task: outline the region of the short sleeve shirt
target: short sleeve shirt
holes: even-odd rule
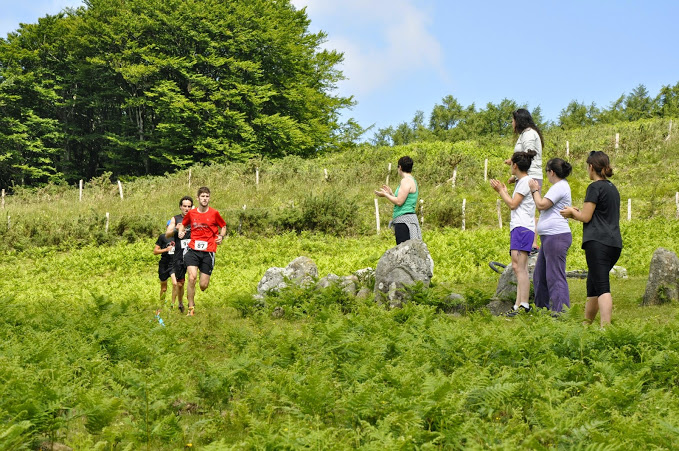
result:
[[[571,193],[570,186],[566,180],[560,180],[551,187],[544,196],[544,199],[549,199],[553,205],[549,209],[541,211],[537,225],[537,234],[546,236],[567,233],[571,233],[567,218],[564,218],[560,213],[561,210],[572,204]]]
[[[517,227],[523,227],[533,231],[535,228],[534,218],[535,214],[535,203],[530,191],[529,181],[532,179],[526,175],[516,182],[516,185],[512,197],[518,193],[524,196],[522,201],[517,208],[511,211],[510,222],[510,231]]]
[[[199,251],[212,252],[216,251],[217,245],[215,240],[220,228],[226,226],[226,223],[217,210],[209,207],[207,211],[202,213],[195,209],[189,211],[183,218],[182,223],[185,226],[191,226],[191,240],[189,243],[189,248]]]
[[[585,198],[585,202],[590,202],[596,204],[594,212],[591,220],[583,225],[583,247],[586,242],[591,241],[596,241],[609,246],[617,248],[623,247],[619,225],[620,215],[620,196],[616,187],[609,180],[599,180],[592,183],[588,186]]]
[[[537,154],[533,159],[530,167],[527,173],[529,177],[539,180],[543,180],[542,167],[542,145],[539,134],[531,128],[526,128],[520,135],[515,145],[514,152],[526,152],[533,149]]]
[[[155,244],[159,246],[162,249],[166,249],[164,248],[170,247],[174,248],[174,240],[171,238],[167,238],[164,234],[160,234]],[[172,259],[172,254],[167,252],[161,254],[160,263],[169,263]]]

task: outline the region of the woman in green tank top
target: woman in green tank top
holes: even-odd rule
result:
[[[394,229],[397,245],[404,241],[411,239],[422,239],[420,226],[415,211],[419,192],[417,182],[411,174],[413,165],[413,160],[408,156],[403,156],[398,161],[398,172],[402,180],[394,193],[389,186],[383,185],[381,189],[375,191],[375,194],[380,197],[384,197],[394,204],[393,218],[389,225]]]

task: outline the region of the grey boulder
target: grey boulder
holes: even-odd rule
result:
[[[405,288],[422,282],[425,287],[429,286],[433,273],[434,262],[424,241],[414,239],[406,241],[386,251],[380,259],[375,270],[375,301],[380,302],[386,301],[390,307],[399,307],[410,299]]]

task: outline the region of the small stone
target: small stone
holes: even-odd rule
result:
[[[285,313],[285,311],[283,307],[282,306],[278,306],[274,308],[274,309],[271,316],[274,318],[278,319],[284,317]]]

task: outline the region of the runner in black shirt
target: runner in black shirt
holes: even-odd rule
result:
[[[172,308],[174,308],[175,299],[178,299],[178,308],[183,314],[184,310],[183,300],[186,269],[184,262],[184,253],[190,240],[190,227],[186,230],[186,234],[183,239],[179,239],[176,226],[182,222],[184,216],[193,206],[193,199],[189,196],[184,196],[179,203],[181,213],[171,218],[168,224],[165,236],[169,238],[173,238],[175,242],[174,258],[172,268],[172,280],[173,284],[172,301]]]
[[[165,234],[160,234],[157,240],[153,251],[154,255],[161,255],[158,268],[158,275],[161,283],[160,292],[160,298],[161,302],[164,302],[165,296],[167,289],[167,280],[171,277],[172,259],[171,251],[174,249],[174,241],[166,237]]]

